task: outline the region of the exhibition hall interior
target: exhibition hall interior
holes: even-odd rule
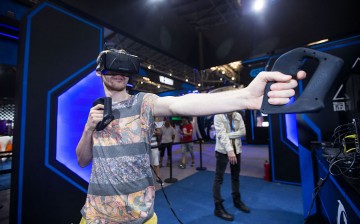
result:
[[[0,224],[43,223],[157,223],[161,224],[242,223],[260,224],[265,223],[283,224],[294,223],[360,223],[360,27],[359,0],[317,0],[93,0],[0,0]],[[271,71],[294,75],[301,70],[306,71],[306,78],[297,80],[295,94],[286,105],[270,105],[266,100],[274,80],[266,80],[264,99],[259,110],[236,110],[231,114],[208,114],[204,116],[188,116],[198,111],[222,111],[216,107],[225,103],[216,96],[232,96],[246,89],[255,78]],[[173,99],[183,98],[192,101],[204,96],[212,99],[211,105],[200,102],[191,110],[171,116],[147,117],[154,108],[149,95]],[[93,112],[101,112],[101,118],[88,143],[92,147],[89,162],[83,165],[79,151]],[[128,78],[125,94],[130,98],[119,104],[110,97],[106,80],[122,82]],[[168,122],[173,131],[170,140],[164,143],[165,135]],[[236,124],[238,114],[243,122],[240,132]],[[233,157],[229,149],[237,154],[236,164],[232,162]],[[226,161],[225,173],[221,174],[221,166]],[[110,75],[119,71],[126,75]],[[105,49],[107,54],[98,56]],[[219,189],[221,200],[216,196]],[[112,128],[116,133],[106,132]]]

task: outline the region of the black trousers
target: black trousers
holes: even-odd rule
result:
[[[223,182],[223,179],[226,168],[229,161],[228,158],[227,154],[223,154],[218,152],[216,152],[216,168],[214,180],[213,185],[213,194],[214,202],[217,203],[217,202],[221,203],[223,200],[221,196],[221,186]],[[234,198],[239,197],[239,199],[241,198],[239,189],[240,185],[240,172],[241,154],[236,154],[237,162],[237,164],[232,165],[231,163],[230,165],[231,177],[232,197]]]
[[[172,144],[174,143],[161,143],[159,147],[160,151],[160,157],[164,157],[165,151],[166,148],[167,150],[167,154],[169,159],[170,158],[172,154]]]

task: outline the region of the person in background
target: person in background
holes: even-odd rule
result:
[[[228,163],[230,163],[231,181],[232,195],[234,206],[242,211],[246,213],[250,212],[249,208],[242,202],[240,191],[240,176],[241,162],[242,144],[241,137],[246,136],[246,131],[243,119],[240,113],[236,112],[232,112],[224,114],[218,114],[214,116],[214,125],[216,132],[216,147],[215,145],[216,167],[213,185],[213,195],[215,206],[214,215],[228,221],[233,221],[235,217],[227,212],[222,204],[224,201],[221,196],[221,186],[223,182],[225,171]]]
[[[244,109],[257,110],[261,109],[265,86],[268,82],[272,81],[271,90],[267,94],[269,98],[268,102],[273,105],[282,105],[287,104],[295,93],[294,89],[297,85],[297,81],[290,75],[286,75],[279,72],[260,72],[246,88],[236,89],[232,91],[216,93],[189,94],[175,97],[170,96],[160,97],[154,94],[141,92],[131,96],[126,90],[130,75],[135,75],[136,73],[129,74],[118,70],[112,71],[106,70],[104,56],[110,51],[115,54],[120,54],[119,58],[128,57],[126,50],[107,50],[100,53],[97,59],[96,74],[102,82],[106,96],[112,98],[112,111],[115,118],[102,130],[96,130],[97,124],[103,120],[104,110],[104,105],[98,104],[91,108],[81,137],[76,148],[76,153],[79,166],[84,167],[92,163],[92,169],[85,204],[81,210],[82,218],[80,222],[89,224],[98,223],[134,223],[157,224],[157,217],[154,211],[155,191],[155,182],[150,165],[150,142],[155,130],[155,117],[162,116],[203,116],[212,114],[225,113]],[[306,72],[300,71],[297,75],[298,80],[306,77]]]
[[[162,182],[160,178],[160,174],[159,157],[160,153],[159,149],[160,141],[161,136],[160,129],[163,125],[163,122],[156,118],[157,121],[155,123],[155,130],[153,135],[151,138],[151,165],[153,166],[153,170],[155,174],[155,178],[157,182],[161,184]]]
[[[180,164],[178,166],[179,168],[184,169],[186,168],[186,159],[187,153],[190,153],[191,159],[191,164],[192,168],[194,165],[194,161],[193,142],[192,134],[193,136],[193,127],[191,123],[189,121],[187,117],[182,117],[182,122],[180,130],[181,130],[181,134],[182,138],[181,140],[182,144],[181,143],[182,156]]]
[[[161,143],[159,147],[160,149],[160,167],[162,167],[162,163],[165,152],[165,148],[167,151],[167,163],[166,163],[169,168],[170,164],[170,160],[172,157],[172,145],[174,141],[175,137],[175,130],[172,126],[169,120],[166,120],[164,126],[163,126],[159,129],[160,133],[159,134],[161,137]]]

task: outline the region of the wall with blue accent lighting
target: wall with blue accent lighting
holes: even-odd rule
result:
[[[23,24],[25,35],[20,41],[19,61],[18,104],[15,122],[13,168],[11,187],[11,206],[10,223],[45,223],[55,218],[55,223],[78,223],[81,218],[80,210],[84,203],[86,194],[88,175],[85,170],[80,170],[76,163],[75,152],[76,146],[75,142],[79,140],[80,126],[83,126],[89,109],[96,98],[103,95],[101,80],[97,80],[94,71],[97,56],[103,47],[103,28],[96,24],[91,23],[78,16],[52,4],[46,2],[39,5],[27,14]],[[61,207],[61,212],[54,208],[60,205],[67,205]]]

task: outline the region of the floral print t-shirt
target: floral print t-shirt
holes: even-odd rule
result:
[[[119,103],[113,103],[112,111],[115,118],[103,131],[95,131],[93,134],[93,159],[92,170],[85,204],[81,212],[87,223],[104,223],[108,224],[123,223],[142,223],[151,218],[154,212],[154,203],[155,191],[153,175],[150,166],[150,140],[154,130],[153,105],[158,96],[154,94],[146,93],[139,93],[130,97],[130,99]]]

